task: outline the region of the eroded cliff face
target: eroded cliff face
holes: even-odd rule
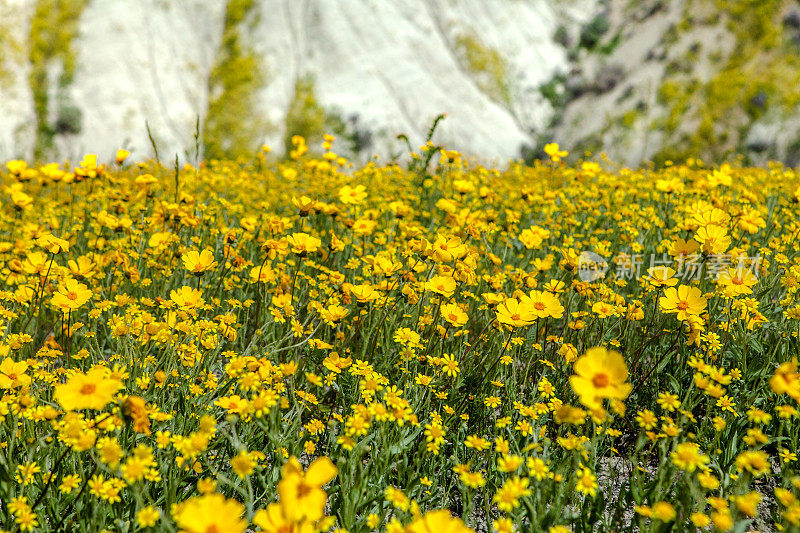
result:
[[[14,155],[23,155],[31,152],[35,141],[35,118],[32,96],[29,85],[30,66],[28,60],[27,30],[33,6],[31,2],[20,0],[5,0],[0,3],[0,158],[8,158]]]
[[[639,2],[612,0],[604,13],[609,26],[601,44],[616,41],[606,54],[581,52],[562,83],[566,90],[565,103],[551,128],[553,137],[590,151],[606,150],[612,159],[632,165],[648,159],[658,163],[695,156],[716,162],[742,154],[750,164],[763,164],[774,158],[795,166],[800,160],[800,7],[794,0],[689,0],[681,1],[647,0]]]
[[[220,29],[225,9],[224,1],[191,0],[143,1],[136,0],[50,1],[10,0],[16,5],[4,8],[15,18],[2,17],[3,24],[12,27],[21,52],[2,63],[11,69],[9,89],[3,88],[0,104],[4,111],[0,116],[0,156],[74,157],[86,151],[110,154],[118,147],[129,146],[144,158],[151,153],[147,130],[148,124],[159,149],[165,154],[182,153],[191,146],[197,116],[203,117],[207,106],[208,78],[221,37]],[[63,17],[67,17],[75,23],[72,31],[62,31]],[[30,74],[42,69],[48,74],[42,79]],[[65,14],[59,6],[72,3],[72,8]]]
[[[0,157],[31,156],[34,152],[53,157],[71,157],[90,149],[108,154],[120,146],[129,146],[142,157],[151,153],[147,124],[161,155],[194,153],[197,118],[202,128],[210,118],[231,141],[222,140],[216,149],[223,152],[269,144],[281,150],[288,127],[337,129],[364,153],[390,154],[401,149],[394,136],[404,132],[415,142],[420,141],[436,114],[448,113],[436,140],[485,157],[516,158],[522,145],[534,145],[553,115],[552,105],[540,92],[540,86],[567,69],[567,49],[554,39],[559,28],[576,35],[596,9],[595,1],[511,0],[414,0],[399,2],[380,0],[229,0],[75,0],[76,31],[58,37],[69,42],[69,55],[52,53],[37,59],[31,51],[43,30],[52,39],[57,1],[3,0],[2,25],[12,31],[2,42],[3,81],[0,102]],[[257,79],[242,80],[239,66],[259,71]],[[44,63],[45,80],[33,80],[29,72]],[[37,110],[34,98],[45,93],[47,104]],[[74,61],[70,75],[64,80],[65,63]]]
[[[162,158],[206,156],[237,156],[266,144],[281,153],[293,132],[315,139],[324,131],[338,133],[337,151],[350,155],[391,157],[404,149],[395,136],[401,132],[419,144],[435,116],[446,113],[435,141],[488,160],[535,155],[545,141],[555,140],[574,151],[607,152],[611,159],[630,165],[695,155],[720,160],[733,151],[744,152],[753,163],[775,158],[794,163],[800,156],[800,9],[786,0],[402,0],[0,0],[0,157],[74,158],[90,150],[108,157],[119,147],[129,147],[139,159],[152,156],[151,136]]]

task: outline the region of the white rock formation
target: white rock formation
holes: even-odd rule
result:
[[[346,118],[358,117],[358,127],[373,133],[372,151],[387,155],[400,149],[394,135],[404,133],[419,143],[436,114],[448,113],[436,140],[488,159],[516,157],[522,144],[535,144],[534,133],[543,133],[553,112],[538,87],[568,68],[566,49],[553,39],[559,25],[573,34],[598,11],[597,0],[257,0],[255,25],[246,32],[248,43],[263,61],[267,79],[257,94],[253,112],[263,115],[275,128],[264,133],[264,141],[277,147],[296,79],[311,74],[319,103]],[[81,17],[78,34],[73,42],[77,63],[73,82],[63,91],[82,114],[80,133],[56,137],[57,157],[74,158],[90,151],[109,158],[119,146],[131,148],[139,159],[152,155],[145,124],[149,125],[163,160],[194,153],[195,119],[203,120],[208,104],[208,77],[215,60],[224,25],[225,0],[90,0]],[[35,139],[35,123],[25,50],[29,20],[35,6],[34,0],[1,0],[0,18],[23,48],[12,54],[6,41],[0,41],[2,66],[9,74],[0,86],[0,160],[32,156]],[[506,62],[507,101],[501,101],[480,88],[479,74],[467,70],[457,43],[459,36],[476,36],[483,47],[495,50]]]
[[[34,5],[28,0],[1,0],[0,5],[0,160],[8,159],[13,156],[29,154],[32,150],[35,140],[36,121],[28,78],[30,69],[28,64],[27,43],[27,30]]]
[[[213,66],[223,27],[225,10],[225,0],[91,0],[83,13],[76,45],[77,69],[70,90],[72,100],[84,114],[81,134],[60,140],[60,153],[73,158],[88,151],[112,155],[117,148],[127,147],[139,156],[152,155],[147,130],[149,126],[162,158],[171,159],[176,153],[182,157],[188,152],[193,153],[196,118],[204,116],[207,103],[208,77]]]

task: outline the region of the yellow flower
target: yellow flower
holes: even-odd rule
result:
[[[692,513],[690,517],[693,524],[698,528],[703,528],[707,527],[710,523],[710,518],[706,514],[698,512],[694,512],[696,513]]]
[[[698,474],[698,480],[703,487],[710,490],[713,490],[719,487],[719,480],[713,475],[707,472],[702,472]]]
[[[155,526],[154,525],[158,522],[160,515],[158,510],[152,506],[148,506],[139,510],[136,515],[137,524],[142,528]]]
[[[709,457],[702,453],[698,444],[690,442],[685,442],[676,446],[675,450],[671,454],[672,461],[677,467],[690,472],[694,472],[697,468],[701,468],[709,462]]]
[[[301,465],[293,456],[287,461],[282,470],[282,478],[277,487],[283,509],[288,519],[295,522],[303,520],[316,521],[323,517],[327,499],[327,495],[321,487],[331,481],[337,475],[337,469],[328,457],[321,457],[317,459],[309,466],[307,471],[303,472]]]
[[[416,519],[406,527],[406,533],[468,533],[474,531],[469,528],[458,518],[453,517],[448,510],[437,510],[428,512]]]
[[[759,477],[771,470],[769,459],[766,453],[760,450],[755,451],[745,451],[737,455],[735,462],[737,469],[741,472],[749,472],[755,477]]]
[[[519,469],[523,462],[523,457],[516,455],[503,455],[497,459],[497,467],[501,472],[508,473],[514,472]]]
[[[381,521],[381,520],[380,516],[374,513],[370,513],[367,517],[366,523],[369,528],[373,529],[377,528]]]
[[[798,364],[796,360],[792,360],[794,361],[782,363],[775,372],[769,381],[770,388],[777,394],[786,394],[793,398],[800,403],[800,372],[798,372]]]
[[[266,533],[314,533],[316,529],[313,522],[307,521],[296,522],[286,518],[285,512],[285,507],[280,503],[272,503],[265,509],[257,511],[253,517],[253,523]]]
[[[592,308],[592,312],[598,315],[599,318],[607,318],[616,314],[616,307],[606,302],[598,301],[593,304]]]
[[[506,480],[502,486],[498,489],[493,498],[494,503],[496,503],[498,508],[503,511],[510,512],[514,509],[519,506],[519,499],[530,495],[532,491],[528,488],[529,484],[529,479],[515,476]]]
[[[293,197],[291,201],[294,206],[298,208],[298,212],[299,216],[304,217],[308,216],[310,212],[314,210],[317,202],[305,195],[301,195],[300,197]]]
[[[663,501],[654,503],[651,510],[652,512],[651,517],[658,520],[664,522],[670,522],[675,519],[677,514],[675,509],[670,503]]]
[[[454,303],[450,304],[443,304],[441,307],[441,314],[444,320],[453,326],[460,327],[466,324],[469,318],[467,314],[463,311],[459,305]]]
[[[432,245],[430,252],[430,256],[434,261],[446,263],[462,258],[467,252],[467,247],[458,236],[448,237],[438,233],[436,238]]]
[[[80,279],[89,279],[95,276],[95,272],[94,270],[97,265],[93,262],[91,258],[86,256],[81,256],[74,260],[69,260],[68,265],[69,269],[73,276]]]
[[[531,325],[536,320],[536,316],[533,312],[532,308],[529,304],[520,302],[518,299],[510,298],[499,304],[496,311],[497,315],[497,319],[501,324],[505,324],[514,327],[525,327]]]
[[[600,408],[603,398],[623,400],[631,393],[632,386],[625,382],[628,378],[628,370],[622,355],[618,352],[600,347],[590,349],[576,361],[573,368],[576,374],[570,377],[570,384],[584,405],[592,409]]]
[[[129,157],[131,152],[127,150],[123,149],[118,149],[115,156],[115,161],[118,165],[122,165],[123,162]]]
[[[95,169],[97,168],[97,154],[86,154],[83,159],[80,163],[81,168],[88,170]]]
[[[450,150],[440,149],[440,164],[451,164],[456,166],[460,166],[461,162],[461,155],[458,151],[454,150]]]
[[[25,510],[15,515],[15,521],[21,531],[31,531],[39,525],[36,514],[30,510]]]
[[[711,514],[711,520],[716,529],[720,531],[726,531],[730,530],[733,526],[734,522],[733,518],[729,510],[726,509],[722,511],[716,512]]]
[[[358,185],[354,188],[349,186],[343,186],[338,193],[339,198],[342,203],[356,205],[363,203],[367,196],[365,185]]]
[[[325,323],[331,326],[345,318],[350,312],[349,310],[337,304],[332,304],[322,309],[319,312]]]
[[[598,486],[596,477],[589,468],[585,467],[577,471],[576,490],[586,495],[595,496],[597,492]]]
[[[733,297],[752,294],[754,285],[759,281],[752,272],[740,267],[735,268],[730,268],[726,271],[720,274],[717,283],[724,296],[729,297]]]
[[[787,489],[780,487],[776,487],[774,490],[775,497],[783,506],[788,507],[794,505],[797,501],[797,499],[791,491]]]
[[[54,254],[69,251],[69,242],[63,239],[61,239],[50,234],[47,234],[37,239],[36,243],[50,253]]]
[[[706,309],[707,301],[702,295],[702,293],[698,288],[685,285],[680,285],[677,289],[673,287],[666,289],[663,296],[659,301],[661,309],[666,313],[677,313],[677,319],[683,321],[688,319],[693,316],[699,316]]]
[[[26,374],[29,365],[23,361],[16,362],[7,356],[0,365],[0,389],[10,389],[22,387],[27,387],[31,382],[31,377]]]
[[[762,498],[758,492],[753,491],[746,494],[738,496],[732,496],[731,499],[736,505],[739,511],[751,518],[755,517],[757,513],[757,508]]]
[[[302,256],[315,252],[321,247],[321,240],[305,233],[299,232],[301,233],[295,233],[287,237],[288,244],[292,252]]]
[[[202,276],[206,271],[211,270],[217,266],[217,262],[215,261],[212,251],[206,249],[201,252],[194,250],[192,250],[182,255],[182,260],[185,268],[195,276]]]
[[[550,238],[550,231],[537,226],[533,226],[522,231],[519,236],[520,240],[527,249],[539,248],[545,239]]]
[[[116,439],[109,437],[104,437],[99,439],[96,445],[101,460],[113,469],[116,469],[124,452]]]
[[[550,472],[549,468],[545,462],[541,458],[535,457],[529,457],[527,461],[527,467],[531,476],[535,478],[540,481],[544,480]]]
[[[731,239],[725,228],[715,224],[709,224],[698,229],[694,238],[701,246],[703,252],[713,255],[723,254],[729,247],[731,243]]]
[[[54,392],[54,397],[66,411],[85,409],[91,409],[100,410],[108,404],[116,393],[122,386],[121,381],[107,377],[109,373],[108,368],[101,366],[95,366],[85,374],[79,371],[72,374],[64,384],[56,385]]]
[[[425,289],[443,296],[446,298],[450,298],[456,290],[457,283],[452,277],[448,276],[437,275],[433,277],[425,283]]]
[[[466,447],[475,449],[479,451],[483,451],[489,449],[492,444],[487,440],[477,436],[478,435],[470,435],[465,439],[464,443]]]
[[[25,486],[33,482],[35,474],[41,472],[41,468],[34,462],[27,462],[27,463],[18,465],[16,471],[15,478],[17,482],[24,486]]]
[[[79,486],[81,482],[81,478],[77,475],[72,474],[63,477],[61,484],[59,486],[59,491],[64,494],[70,494],[73,490]]]
[[[86,303],[92,297],[92,292],[84,285],[73,279],[67,279],[54,295],[51,302],[55,307],[59,308],[65,313],[77,309]]]
[[[564,312],[564,308],[556,296],[550,292],[544,291],[532,290],[529,295],[522,295],[520,298],[521,304],[528,305],[534,315],[538,318],[545,318],[549,317],[556,318],[561,318]]]
[[[27,194],[20,190],[14,189],[11,192],[11,198],[12,202],[15,206],[15,208],[19,211],[29,208],[33,203],[33,198]]]
[[[680,407],[681,403],[677,395],[671,393],[663,392],[659,393],[657,401],[660,406],[665,410],[670,412],[674,411]]]
[[[216,489],[217,484],[215,480],[210,478],[203,478],[197,481],[197,490],[202,494],[208,494],[213,493]]]
[[[242,449],[237,456],[233,457],[230,461],[233,470],[239,477],[243,479],[250,475],[254,472],[255,462],[249,453]]]
[[[457,376],[460,371],[459,363],[452,354],[445,354],[440,358],[440,363],[442,367],[443,372],[447,374],[448,376],[453,377]]]
[[[544,152],[550,157],[553,162],[559,162],[562,158],[567,156],[568,152],[565,150],[560,150],[559,144],[552,142],[554,143],[549,143],[544,146]]]
[[[150,435],[150,420],[144,399],[137,396],[130,396],[122,402],[121,409],[122,413],[125,418],[133,423],[133,430],[144,435]]]
[[[180,528],[180,533],[243,533],[247,527],[247,522],[241,518],[245,511],[244,505],[234,500],[227,499],[222,494],[215,493],[207,495],[195,497],[177,505],[173,515],[174,520]]]
[[[646,409],[638,412],[636,418],[637,423],[644,429],[649,430],[655,427],[657,419],[653,411]]]
[[[387,486],[384,492],[385,499],[393,505],[396,509],[407,510],[410,503],[408,496],[401,490],[392,486]]]
[[[350,286],[350,293],[355,297],[359,304],[364,304],[377,299],[381,296],[380,292],[370,285],[366,284],[359,285]]]
[[[196,308],[204,305],[204,301],[202,297],[202,292],[189,286],[183,286],[178,289],[170,291],[170,299],[181,308],[188,309]]]
[[[567,343],[559,347],[558,354],[564,357],[564,358],[567,363],[571,363],[577,359],[577,350],[571,343]]]
[[[652,287],[671,287],[677,284],[678,280],[674,277],[676,273],[675,269],[665,266],[656,266],[648,269],[648,274],[645,279]]]
[[[12,160],[5,163],[8,170],[12,175],[17,176],[21,175],[28,167],[27,161],[22,160]]]

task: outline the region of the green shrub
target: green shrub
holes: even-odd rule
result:
[[[225,25],[222,41],[214,67],[211,72],[209,82],[209,103],[202,136],[206,156],[214,159],[239,157],[252,155],[259,147],[259,140],[269,125],[264,119],[253,112],[256,91],[265,84],[266,76],[260,59],[253,50],[242,44],[241,25],[252,14],[255,4],[254,0],[230,0],[227,5]]]
[[[505,104],[509,103],[511,99],[507,62],[498,51],[483,44],[477,36],[469,34],[461,34],[456,39],[456,53],[467,71],[475,76],[476,83],[482,91],[495,101]]]
[[[306,76],[296,80],[293,97],[291,101],[286,115],[284,139],[284,146],[287,154],[291,149],[291,138],[295,135],[299,135],[305,138],[310,144],[321,139],[326,129],[328,118],[325,111],[318,103],[315,95],[314,80],[312,76]]]
[[[580,37],[580,47],[592,50],[597,46],[602,38],[610,28],[610,23],[605,14],[600,14],[594,18],[582,29]]]
[[[29,31],[29,55],[30,67],[29,82],[32,93],[37,124],[35,154],[37,158],[42,159],[52,146],[53,138],[56,133],[55,124],[51,124],[48,116],[50,87],[49,88],[48,70],[56,61],[61,63],[61,75],[58,81],[59,93],[73,81],[76,61],[72,43],[77,33],[80,16],[88,0],[37,0]]]

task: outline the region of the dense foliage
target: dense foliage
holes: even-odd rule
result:
[[[335,154],[328,136],[321,157],[311,157],[303,138],[294,138],[289,160],[275,162],[263,152],[254,160],[216,161],[171,170],[153,163],[127,164],[124,150],[107,166],[88,155],[77,167],[9,162],[2,176],[5,199],[0,220],[1,319],[0,376],[0,526],[10,530],[243,532],[247,527],[273,532],[352,531],[570,530],[767,529],[800,530],[798,321],[800,180],[789,168],[707,168],[698,160],[657,170],[633,170],[589,161],[567,166],[558,145],[546,146],[550,161],[486,168],[428,143],[412,155],[410,165],[368,163],[357,167]]]

